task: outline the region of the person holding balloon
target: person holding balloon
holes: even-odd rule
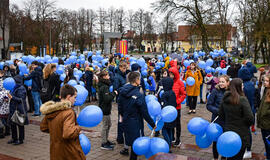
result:
[[[261,100],[261,103],[257,113],[257,127],[261,129],[262,137],[263,140],[265,145],[266,154],[266,158],[269,159],[270,159],[270,138],[270,119],[269,121],[270,114],[269,109],[270,111],[270,76],[268,73],[264,78],[264,86],[265,88],[263,96]]]
[[[172,78],[168,77],[167,78],[163,78],[162,81],[164,92],[161,96],[161,104],[162,108],[166,107],[167,106],[172,106],[176,108],[177,104],[176,100],[176,96],[173,90],[172,90],[174,82]],[[169,123],[165,123],[163,128],[162,129],[162,134],[164,138],[169,145],[170,149],[173,141],[174,128],[176,125],[176,120],[172,121],[174,122]]]
[[[76,115],[72,107],[76,99],[77,93],[77,89],[67,84],[60,89],[60,93],[61,101],[59,102],[55,102],[51,101],[47,102],[41,106],[40,110],[45,117],[41,120],[40,129],[41,131],[50,134],[50,159],[53,160],[66,159],[73,160],[77,159],[84,160],[86,159],[79,140],[79,136],[81,129],[76,120]]]
[[[223,75],[219,77],[219,82],[216,86],[212,91],[207,102],[206,106],[207,110],[211,112],[212,113],[212,117],[211,121],[212,123],[215,119],[215,123],[219,124],[222,128],[224,125],[224,121],[220,120],[220,118],[216,119],[218,117],[219,109],[220,105],[224,95],[225,91],[228,89],[230,80],[228,76],[227,75]],[[217,149],[217,143],[215,142],[213,142],[212,150],[213,152],[213,156],[215,160],[217,160],[219,156]]]
[[[139,87],[140,85],[140,74],[137,72],[130,72],[128,76],[129,81],[130,82],[119,89],[119,111],[120,117],[119,121],[123,124],[124,133],[125,137],[125,144],[129,146],[131,146],[136,139],[141,136],[144,136],[143,129],[143,120],[144,118],[149,125],[153,128],[155,128],[155,124],[153,120],[149,115],[147,107],[144,96],[140,91]],[[130,160],[135,160],[137,159],[137,155],[136,155],[131,147],[131,149]]]
[[[175,141],[174,145],[176,146],[180,146],[181,144],[180,135],[181,137],[181,103],[185,100],[186,96],[186,93],[184,84],[180,79],[180,75],[178,69],[175,67],[173,67],[169,69],[169,77],[171,77],[172,78],[174,82],[173,84],[173,88],[172,88],[176,96],[177,108],[176,106],[177,111],[176,126],[176,135],[175,139],[173,136],[173,138]]]
[[[110,85],[111,85],[109,73],[106,71],[101,71],[101,72],[99,75],[99,80],[98,84],[99,90],[98,94],[99,98],[99,107],[102,109],[103,113],[102,131],[101,134],[102,140],[101,149],[111,150],[113,149],[115,144],[111,142],[108,140],[109,132],[111,125],[111,116],[110,118],[112,107],[112,102],[114,98],[117,94],[117,91],[115,91],[111,93],[109,90]]]
[[[197,100],[200,93],[200,85],[202,84],[203,78],[201,74],[200,70],[197,69],[196,63],[192,62],[191,64],[190,62],[190,67],[187,71],[184,79],[187,83],[186,90],[188,97],[188,102],[190,110],[189,110],[188,114],[195,113],[196,113],[196,110]],[[192,79],[193,81],[192,83],[189,79]],[[190,77],[192,78],[189,78]]]
[[[247,146],[249,146],[250,140],[249,141],[250,137],[249,131],[250,133],[250,127],[254,122],[254,117],[249,103],[247,98],[245,96],[243,90],[243,82],[240,78],[236,78],[232,80],[231,79],[229,87],[229,91],[225,92],[224,96],[220,105],[219,114],[219,116],[220,120],[225,122],[224,127],[224,131],[232,131],[237,133],[241,138],[242,142],[242,146],[240,150],[235,156],[227,158],[230,160],[242,160]]]

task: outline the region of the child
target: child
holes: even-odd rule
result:
[[[101,134],[102,140],[101,149],[111,150],[113,149],[115,144],[114,144],[108,140],[109,132],[111,125],[111,117],[110,117],[112,106],[112,102],[117,93],[117,91],[115,91],[112,93],[110,93],[109,88],[111,84],[110,79],[109,73],[106,71],[101,71],[101,72],[99,75],[99,79],[98,86],[99,90],[98,94],[99,98],[99,107],[102,109],[103,113],[103,125]]]
[[[56,102],[50,101],[41,106],[40,110],[45,117],[43,119],[40,125],[40,129],[42,132],[46,132],[50,134],[50,160],[69,159],[76,159],[85,160],[86,158],[82,150],[79,140],[79,136],[81,129],[77,123],[76,119],[76,115],[72,107],[76,99],[77,94],[77,90],[71,86],[66,84],[61,88],[60,92],[61,102]]]
[[[150,94],[155,94],[156,87],[155,74],[152,70],[151,72],[150,70],[148,80],[147,82],[149,83],[149,88]]]
[[[176,108],[177,104],[176,100],[176,96],[173,90],[172,89],[174,82],[172,78],[168,77],[163,79],[162,80],[162,81],[164,92],[161,97],[161,102],[162,108],[170,105]],[[174,128],[176,125],[176,120],[170,123],[165,123],[164,127],[162,129],[162,134],[164,138],[167,142],[168,143],[170,148],[171,148],[173,137],[174,132]]]
[[[206,99],[206,101],[209,94],[210,94],[215,87],[217,83],[217,81],[215,77],[210,73],[208,73],[204,78],[205,82],[207,85]]]

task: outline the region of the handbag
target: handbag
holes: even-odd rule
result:
[[[23,114],[19,112],[17,107],[16,105],[16,109],[11,118],[11,121],[16,124],[21,126],[25,126],[24,125],[26,118],[25,111],[24,110],[24,106],[23,107],[23,111],[24,113]],[[21,101],[22,105],[24,105],[22,100]]]

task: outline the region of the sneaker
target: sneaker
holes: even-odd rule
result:
[[[16,142],[12,144],[14,145],[18,145],[23,144],[23,141],[16,141]]]
[[[192,110],[192,114],[193,112],[195,115],[196,111],[197,110]]]
[[[121,153],[119,154],[127,156],[129,155],[129,153],[128,149],[125,148],[119,152]]]
[[[176,141],[174,144],[175,147],[180,147],[181,143],[181,141],[177,140]]]
[[[34,114],[31,116],[35,117],[40,116],[40,114]]]
[[[108,150],[113,150],[115,148],[107,143],[105,143],[101,145],[101,149]]]
[[[252,152],[250,151],[246,151],[243,157],[245,159],[252,158]]]
[[[108,140],[107,143],[107,144],[111,146],[115,146],[116,144]]]
[[[189,110],[188,114],[191,114],[192,112],[192,110]]]

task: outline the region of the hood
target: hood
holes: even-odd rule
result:
[[[14,77],[14,79],[17,85],[23,85],[23,77],[19,75],[18,75]]]
[[[58,113],[57,111],[67,110],[65,109],[70,109],[71,107],[71,102],[67,101],[63,101],[59,102],[50,101],[48,102],[47,102],[41,106],[40,110],[42,114],[47,115],[52,113],[54,114],[50,115],[50,118],[53,118],[58,115],[59,111]]]
[[[162,84],[164,91],[167,91],[172,90],[173,84],[174,82],[172,78],[168,77],[162,79]]]
[[[247,81],[251,80],[252,76],[249,70],[247,69],[249,68],[244,67],[242,68],[238,71],[238,77],[242,79],[243,81]]]
[[[174,75],[174,81],[181,79],[180,78],[180,76],[179,72],[176,67],[172,67],[174,68],[170,68],[169,71],[170,73],[171,71]]]
[[[131,71],[136,71],[140,69],[141,68],[139,64],[135,63],[131,65]]]
[[[250,68],[251,67],[254,65],[250,62],[248,62],[247,61],[246,66]]]
[[[119,89],[119,92],[121,96],[128,98],[132,96],[137,92],[139,92],[139,87],[134,86],[128,83],[128,84],[125,85]]]
[[[173,61],[170,61],[169,65],[170,63],[170,67],[177,67],[177,61],[171,60]]]

